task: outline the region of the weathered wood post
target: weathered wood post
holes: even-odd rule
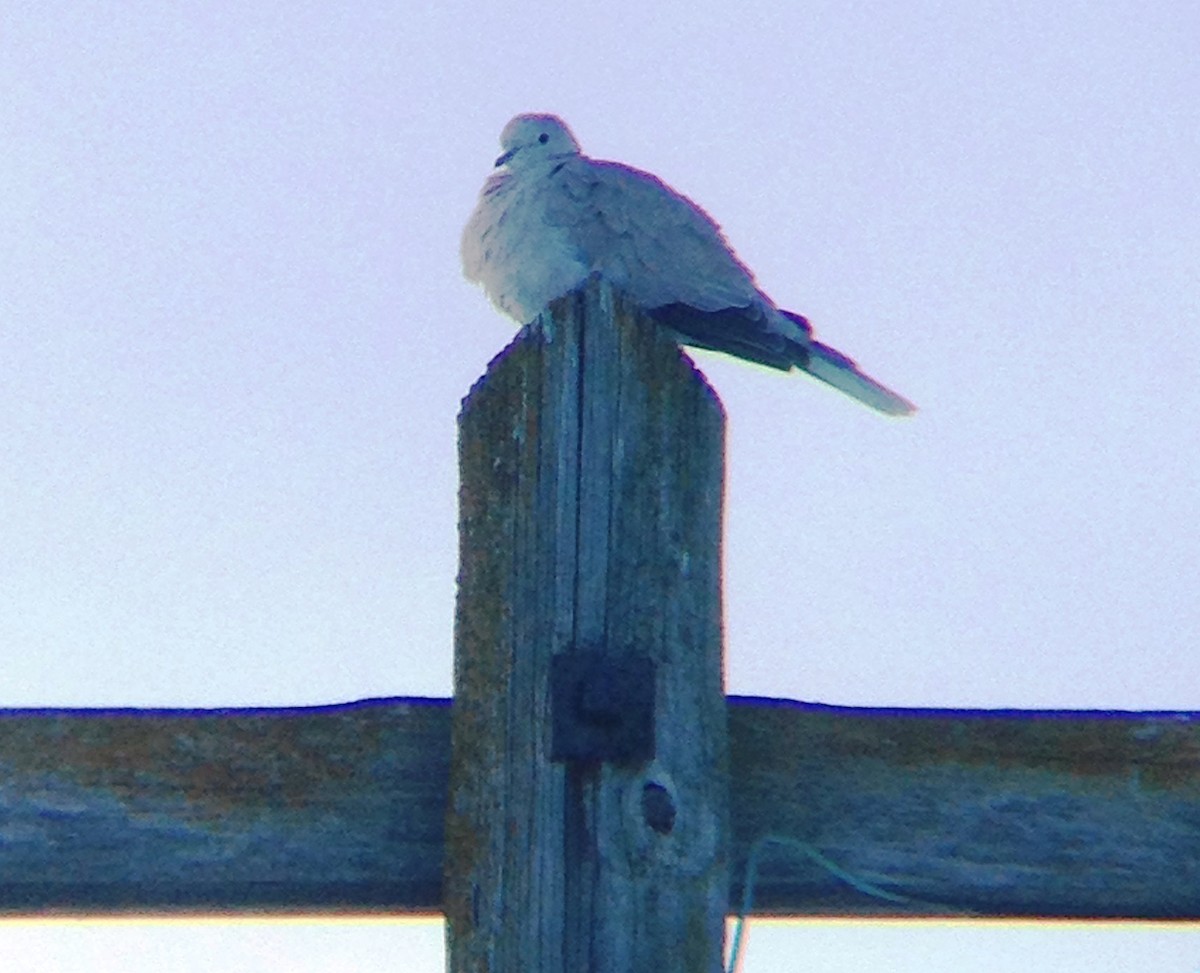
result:
[[[593,281],[581,293],[558,301],[497,358],[467,398],[460,419],[460,565],[450,794],[447,807],[445,906],[450,970],[461,972],[581,973],[719,971],[728,888],[727,725],[723,685],[719,552],[723,482],[723,412],[714,394],[670,340],[601,282]]]

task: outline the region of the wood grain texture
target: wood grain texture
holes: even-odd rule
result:
[[[764,848],[752,915],[1071,917],[1200,920],[1200,713],[1112,713],[862,709],[733,697],[728,702],[731,754],[732,902],[741,902],[745,859],[754,842],[772,834],[807,844],[859,879],[915,901],[903,904],[866,895],[788,845]],[[393,699],[317,708],[237,710],[0,710],[0,912],[23,914],[183,910],[208,914],[383,912],[435,914],[441,910],[443,820],[449,784],[451,704],[447,699]]]
[[[856,709],[808,705],[779,700],[734,700],[731,711],[736,858],[741,865],[754,841],[773,834],[810,845],[849,873],[911,902],[895,903],[864,894],[792,848],[774,845],[760,868],[753,911],[762,914],[895,914],[1137,918],[1200,918],[1200,714]]]
[[[452,777],[447,820],[446,909],[452,970],[698,970],[719,968],[727,889],[727,727],[722,685],[719,558],[724,420],[715,397],[674,344],[614,298],[609,286],[595,281],[581,293],[558,302],[497,359],[466,401],[461,419],[460,568]],[[657,663],[656,759],[640,765],[560,763],[550,760],[549,671],[553,654],[584,650],[648,655]]]
[[[289,709],[0,711],[0,911],[15,913],[191,910],[204,912],[377,910],[432,913],[440,910],[442,825],[449,757],[449,700],[391,699],[338,706]]]

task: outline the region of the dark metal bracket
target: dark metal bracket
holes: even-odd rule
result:
[[[643,762],[653,758],[655,751],[655,664],[648,656],[577,650],[555,655],[551,661],[551,759],[558,761],[601,762]]]

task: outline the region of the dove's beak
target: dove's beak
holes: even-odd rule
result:
[[[517,150],[513,149],[506,152],[497,158],[494,163],[495,167],[499,167],[505,165],[515,154]]]

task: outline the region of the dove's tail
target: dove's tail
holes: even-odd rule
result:
[[[912,403],[861,372],[854,361],[832,348],[812,339],[812,328],[806,318],[796,313],[775,308],[760,301],[744,307],[731,307],[710,311],[702,311],[680,302],[648,309],[650,316],[669,329],[684,344],[730,354],[784,371],[798,368],[884,414],[904,417],[916,411]]]
[[[854,361],[832,348],[816,341],[812,341],[807,346],[802,360],[797,362],[797,366],[813,376],[878,411],[892,416],[906,416],[916,411],[916,407],[906,399],[860,371]]]

